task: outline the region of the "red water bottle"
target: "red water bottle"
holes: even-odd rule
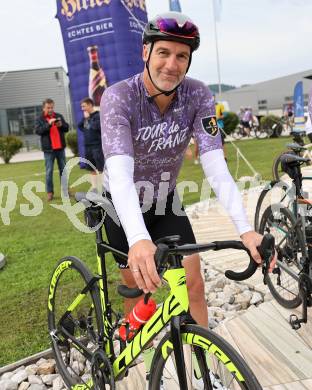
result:
[[[127,341],[131,340],[134,336],[136,331],[147,322],[150,318],[156,311],[156,302],[152,299],[150,297],[148,301],[145,305],[143,297],[135,306],[125,319],[124,322],[119,329],[119,335],[122,340]]]

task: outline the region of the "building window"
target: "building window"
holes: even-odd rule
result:
[[[6,110],[7,112],[8,124],[9,134],[21,136],[35,134],[35,122],[36,118],[40,116],[42,112],[42,106],[33,106],[31,107],[15,108]]]
[[[267,100],[259,100],[258,103],[258,105],[262,105],[267,104]]]

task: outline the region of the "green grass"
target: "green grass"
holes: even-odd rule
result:
[[[44,161],[37,161],[4,165],[0,165],[0,251],[6,255],[7,263],[4,269],[0,271],[0,365],[4,365],[40,351],[48,347],[49,343],[47,332],[47,311],[46,307],[48,283],[52,269],[57,260],[66,255],[76,256],[84,260],[93,272],[96,266],[94,255],[94,235],[80,233],[71,223],[63,212],[54,208],[45,201],[47,195],[43,192],[37,194],[42,203],[42,211],[39,215],[26,217],[21,215],[20,206],[24,204],[33,206],[22,193],[23,186],[31,180],[44,182]],[[236,143],[256,170],[260,172],[264,179],[270,179],[272,160],[275,155],[284,148],[287,139],[241,141]],[[201,168],[190,161],[185,161],[179,178],[180,182],[184,180],[191,180],[197,183],[199,192],[185,192],[184,203],[188,205],[199,200],[202,186],[203,176]],[[110,296],[119,311],[122,307],[122,301],[115,291],[119,280],[119,273],[113,260],[108,258],[108,274],[110,278]],[[236,155],[232,145],[226,145],[228,161],[231,172],[235,174],[236,162]],[[10,219],[9,225],[4,224],[4,208],[9,200],[12,204],[12,211],[5,217]],[[70,177],[71,184],[85,172],[75,166]],[[5,180],[16,184],[17,196],[15,204],[14,186],[9,192],[5,188]],[[241,161],[239,176],[251,175],[249,169]],[[56,194],[59,194],[58,177],[55,173]],[[86,184],[74,188],[75,191],[88,189]],[[60,199],[56,198],[54,203],[60,203]]]

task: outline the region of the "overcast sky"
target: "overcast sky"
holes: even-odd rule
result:
[[[223,0],[221,20],[217,25],[221,70],[221,81],[228,84],[239,85],[258,82],[306,70],[312,69],[312,0]],[[14,0],[8,1],[0,0],[0,28],[1,44],[0,71],[5,71],[56,66],[62,66],[67,69],[59,23],[54,17],[56,13],[56,0]],[[195,54],[189,75],[200,79],[209,84],[217,82],[216,52],[212,12],[212,0],[180,0],[182,11],[190,16],[199,26],[201,34],[201,47]],[[147,8],[149,16],[168,10],[168,0],[146,0]]]

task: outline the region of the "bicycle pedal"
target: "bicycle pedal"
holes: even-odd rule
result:
[[[291,316],[290,314],[289,322],[292,328],[292,329],[297,330],[299,330],[301,327],[300,321],[301,322],[298,318],[297,315],[293,314]]]

